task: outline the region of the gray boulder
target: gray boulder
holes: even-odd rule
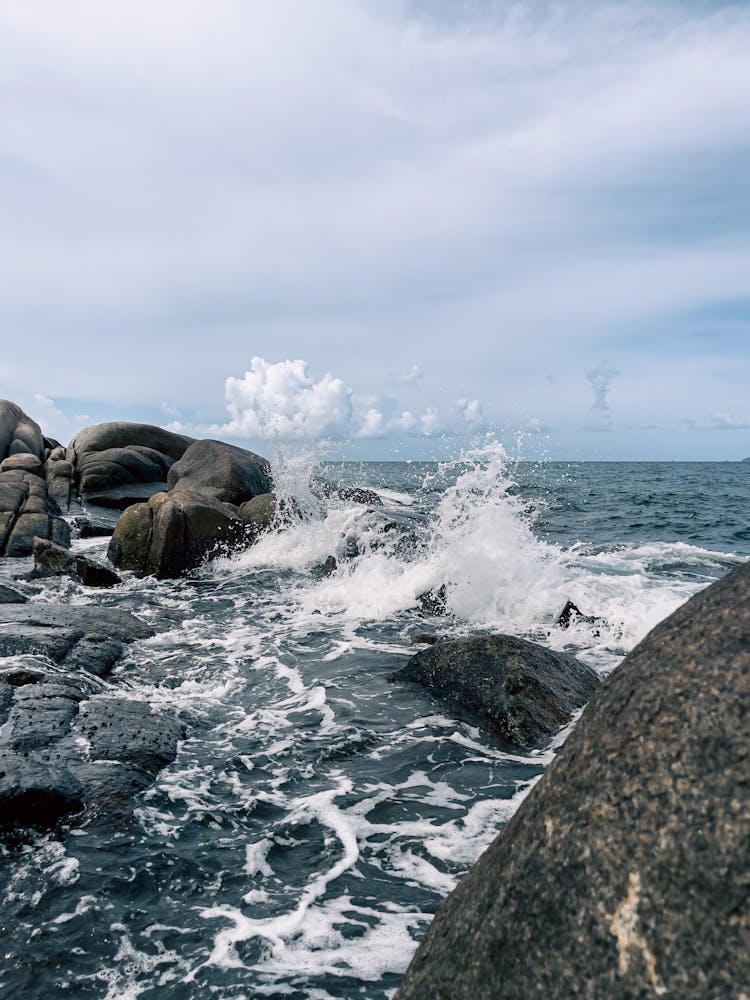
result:
[[[407,681],[419,683],[461,715],[488,727],[504,741],[522,747],[535,747],[546,743],[589,700],[599,684],[598,675],[590,668],[568,654],[554,652],[535,643],[507,635],[488,635],[454,640],[442,640],[414,655],[405,666],[391,677],[391,681]]]
[[[119,518],[108,549],[108,557],[115,566],[163,579],[177,577],[199,565],[204,559],[229,545],[245,538],[246,530],[236,508],[202,493],[183,489],[172,492],[155,494],[148,502],[129,507]]]
[[[0,464],[0,472],[5,472],[11,470],[16,470],[32,474],[40,478],[44,478],[44,465],[42,460],[35,455],[28,452],[19,452],[5,458]]]
[[[553,764],[479,862],[441,906],[397,993],[398,1000],[437,1000],[462,997],[542,1000],[667,997],[696,1000],[743,997],[750,983],[750,761],[747,724],[750,717],[750,564],[746,564],[696,596],[653,630],[601,686]]]
[[[175,460],[180,457],[194,440],[153,425],[127,422],[110,422],[89,426],[75,436],[68,446],[65,457],[72,473],[76,493],[80,496],[84,504],[121,510],[133,503],[141,502],[153,494],[164,490],[168,471]],[[54,469],[55,476],[62,479],[67,471],[63,465]]]
[[[0,400],[0,461],[15,454],[30,453],[43,461],[45,453],[43,438],[39,425],[34,421],[16,404],[7,400]]]
[[[239,508],[239,515],[247,527],[251,537],[256,538],[273,527],[277,523],[278,507],[276,496],[272,493],[265,493],[254,497],[250,500],[244,502]]]
[[[33,541],[34,577],[46,577],[66,575],[89,587],[110,587],[121,583],[121,578],[109,568],[80,554],[75,554],[49,540],[35,538]]]
[[[9,469],[0,473],[0,555],[18,557],[27,556],[32,553],[34,537],[50,539],[63,546],[70,545],[70,532],[67,524],[60,515],[59,507],[49,495],[45,481],[35,474],[19,469]]]
[[[194,443],[187,449],[181,459],[170,468],[167,479],[170,491],[197,491],[220,501],[238,506],[258,495],[271,493],[272,483],[269,463],[259,455],[235,446],[212,440],[201,440]]]

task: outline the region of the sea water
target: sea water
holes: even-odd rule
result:
[[[520,752],[468,724],[418,688],[387,680],[416,651],[419,634],[462,635],[503,630],[575,654],[605,675],[658,622],[693,594],[750,556],[750,464],[509,463],[500,445],[488,444],[452,464],[408,463],[319,464],[310,452],[278,452],[274,461],[277,489],[304,517],[240,553],[220,558],[178,582],[128,578],[115,592],[91,592],[64,578],[48,582],[34,600],[117,605],[151,621],[158,634],[131,647],[107,686],[181,717],[189,733],[175,760],[136,801],[132,820],[116,826],[83,820],[2,851],[0,996],[10,998],[103,998],[107,1000],[282,997],[294,1000],[391,996],[436,908],[517,808],[565,738],[564,732],[544,751]],[[377,491],[383,506],[319,497],[310,475]],[[556,626],[556,616],[568,599],[599,622]],[[422,610],[420,596],[445,586],[445,615]],[[102,558],[107,540],[77,541],[76,548]],[[327,576],[320,567],[332,554],[337,569]]]

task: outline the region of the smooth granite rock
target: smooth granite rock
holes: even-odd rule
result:
[[[205,495],[188,489],[154,495],[148,502],[131,506],[120,516],[108,549],[108,557],[114,566],[163,579],[177,577],[201,564],[204,559],[246,539],[246,528],[236,508]]]
[[[244,449],[213,440],[201,440],[193,443],[185,452],[181,459],[170,468],[167,479],[170,491],[190,491],[202,493],[217,500],[238,506],[251,498],[273,491],[269,464],[265,458]]]
[[[44,460],[44,448],[43,437],[39,425],[34,421],[16,404],[7,400],[0,400],[0,461],[12,455],[30,453],[39,459]]]
[[[746,564],[696,596],[654,629],[600,687],[554,763],[476,865],[441,906],[396,995],[399,1000],[504,1000],[628,1000],[663,997],[685,1000],[739,1000],[750,995],[750,564]]]
[[[414,655],[390,680],[417,682],[463,715],[489,728],[506,742],[522,747],[540,746],[551,738],[590,698],[599,684],[598,675],[590,668],[568,654],[554,652],[535,643],[507,635],[486,635],[454,640],[442,640]]]
[[[62,519],[58,505],[49,495],[45,481],[38,476],[22,469],[11,468],[0,473],[0,556],[23,557],[32,554],[34,536],[50,539],[63,546],[70,545],[70,531],[66,522]]]

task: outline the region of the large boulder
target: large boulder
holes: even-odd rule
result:
[[[653,630],[623,661],[593,698],[556,760],[479,862],[441,906],[397,993],[398,1000],[457,998],[612,998],[616,1000],[664,996],[690,1000],[746,996],[750,982],[750,753],[747,748],[750,713],[750,563],[700,593]]]
[[[39,425],[34,421],[16,404],[7,400],[0,400],[0,461],[9,456],[25,453],[29,453],[43,461],[45,456],[44,440]]]
[[[440,641],[413,656],[405,666],[391,677],[391,681],[409,681],[419,683],[435,696],[448,703],[453,710],[489,728],[506,742],[522,747],[536,747],[549,740],[590,698],[599,684],[598,674],[569,654],[554,652],[535,643],[507,635],[485,635],[461,639]]]
[[[167,481],[171,491],[197,491],[220,501],[238,506],[258,495],[271,493],[272,483],[269,463],[259,455],[241,448],[212,440],[201,440],[194,443],[187,449],[181,459],[170,468]]]
[[[0,472],[0,555],[19,557],[31,555],[34,537],[50,539],[63,546],[70,545],[70,532],[67,524],[60,515],[60,510],[54,499],[49,496],[46,482],[36,474],[15,468]]]
[[[64,459],[71,471],[78,493],[85,504],[121,510],[133,503],[141,502],[155,493],[164,490],[168,471],[175,460],[180,458],[194,439],[171,432],[154,425],[126,422],[111,422],[89,426],[78,433],[69,444]],[[64,466],[59,466],[49,473],[62,478],[68,470]]]
[[[153,495],[148,502],[129,507],[119,518],[108,549],[108,558],[116,566],[160,579],[175,578],[196,567],[207,557],[246,537],[246,530],[236,508],[209,496],[189,489]]]

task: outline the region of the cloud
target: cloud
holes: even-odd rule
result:
[[[256,356],[251,359],[250,368],[242,378],[228,377],[225,384],[225,399],[231,420],[217,428],[216,432],[232,437],[298,439],[346,439],[352,434],[352,391],[342,380],[326,373],[316,382],[309,373],[307,362],[300,360],[287,360],[272,364]]]
[[[750,429],[750,423],[745,419],[737,417],[734,413],[728,412],[714,412],[711,416],[711,421],[710,426],[715,429]]]
[[[407,372],[401,375],[395,376],[394,380],[399,383],[406,385],[420,383],[424,377],[424,373],[419,365],[413,364],[408,370]]]
[[[609,413],[609,408],[608,395],[612,380],[620,374],[619,370],[612,368],[608,368],[604,362],[597,367],[586,371],[586,377],[590,384],[594,392],[594,401],[590,409],[604,413]]]
[[[471,429],[476,431],[485,427],[486,423],[481,402],[477,399],[460,399],[456,401],[456,408],[463,422]]]

